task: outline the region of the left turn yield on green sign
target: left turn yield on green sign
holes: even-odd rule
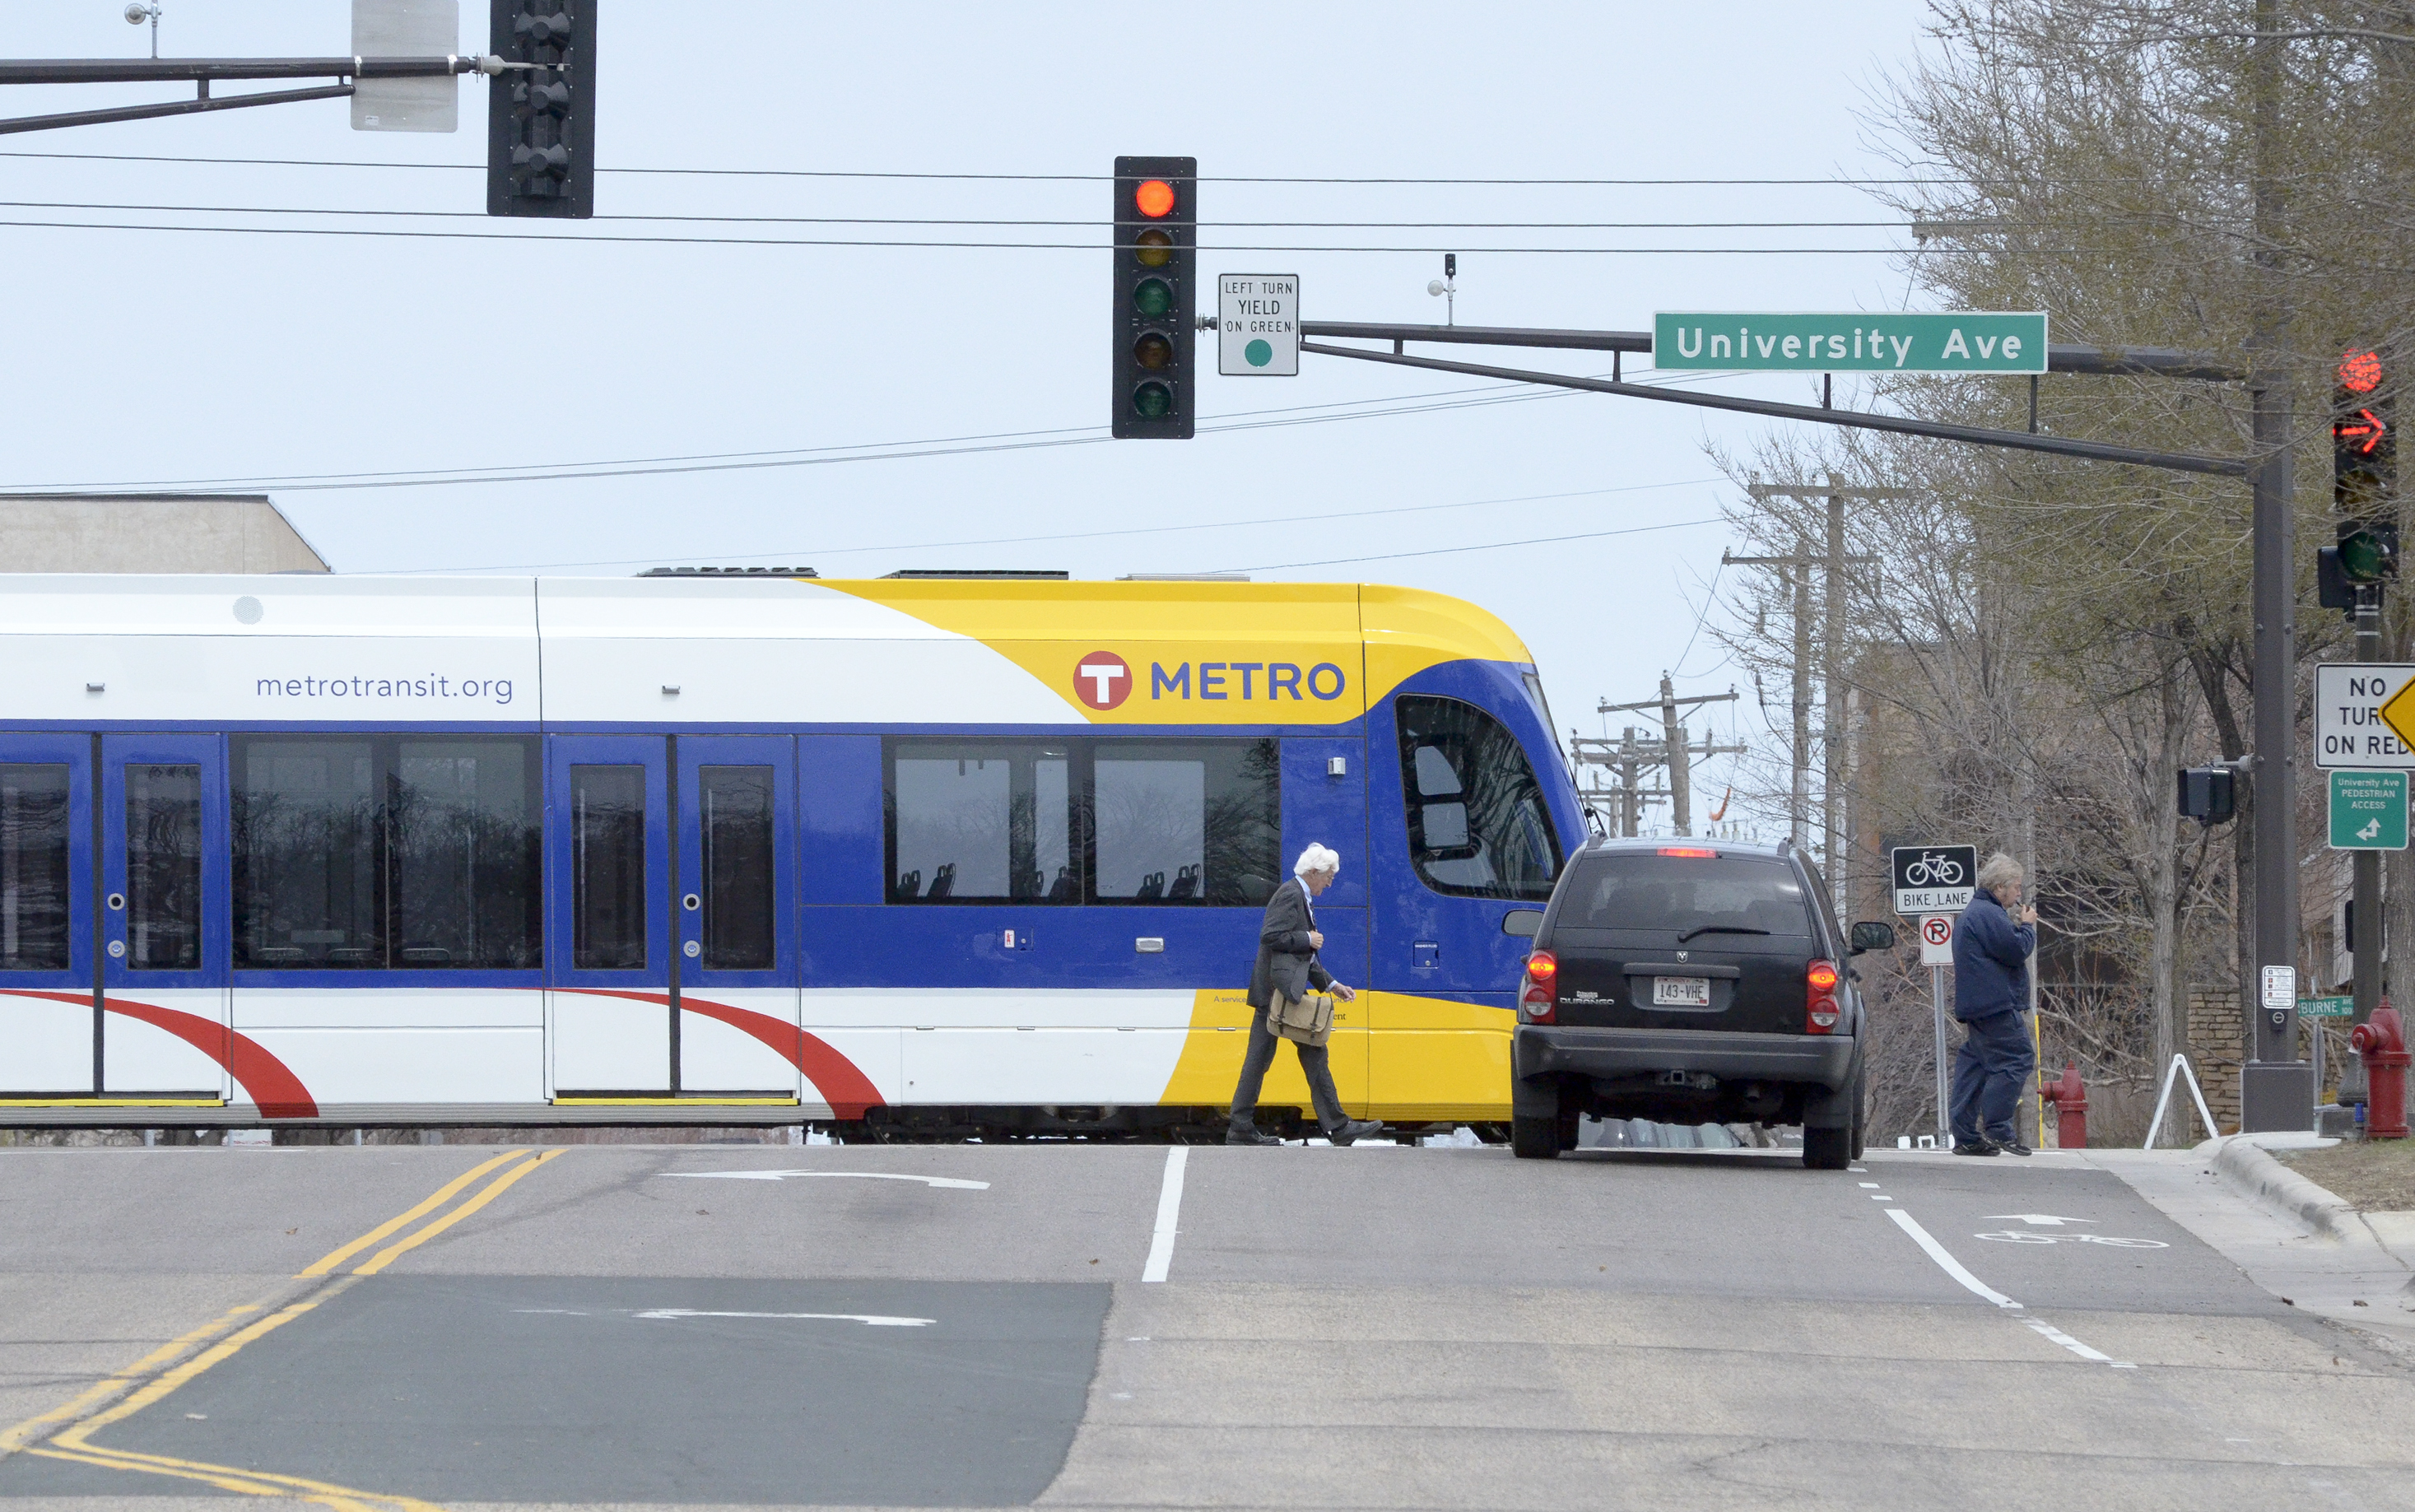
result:
[[[2408,846],[2408,774],[2403,771],[2333,770],[2329,774],[2329,847],[2346,849],[2404,850]]]

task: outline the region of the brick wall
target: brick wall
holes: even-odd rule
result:
[[[2240,1079],[2244,1028],[2239,996],[2233,992],[2193,989],[2187,995],[2186,1042],[2188,1058],[2222,1133],[2237,1130],[2240,1120]],[[2175,1090],[2174,1105],[2185,1105],[2185,1087]],[[2164,1068],[2156,1068],[2156,1085],[2160,1087]]]

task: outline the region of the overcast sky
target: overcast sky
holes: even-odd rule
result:
[[[262,485],[338,571],[623,573],[660,563],[806,563],[832,576],[942,566],[1061,567],[1083,578],[1142,571],[1244,570],[1263,578],[1393,581],[1463,596],[1504,616],[1533,647],[1562,725],[1599,732],[1596,703],[1650,696],[1664,667],[1690,693],[1738,680],[1699,621],[1727,537],[1705,440],[1749,444],[1761,423],[1631,400],[1530,392],[1310,355],[1298,378],[1219,379],[1203,340],[1203,434],[1189,442],[1106,442],[1109,170],[1119,152],[1197,156],[1205,248],[1200,272],[1298,273],[1308,318],[1439,322],[1440,251],[1458,248],[1461,323],[1644,329],[1656,309],[1897,309],[1906,297],[1901,232],[1859,187],[1832,183],[1552,186],[1228,182],[1246,179],[1842,180],[1885,172],[1862,118],[1881,80],[1922,46],[1918,0],[1831,3],[1378,5],[742,5],[605,0],[601,16],[597,218],[581,226],[483,217],[485,82],[464,82],[458,135],[352,132],[342,100],[7,137],[0,225],[13,270],[5,487]],[[165,0],[164,56],[348,53],[347,0]],[[5,0],[0,17],[11,57],[142,56],[149,41],[117,0]],[[744,455],[845,459],[614,477],[337,488],[260,481]],[[11,91],[8,114],[178,97],[176,85]],[[34,221],[440,232],[421,237],[32,227]],[[434,168],[54,160],[40,154],[271,157]],[[1484,351],[1470,359],[1606,375],[1607,356]],[[787,245],[554,244],[576,237],[751,237]],[[794,245],[835,240],[1073,244],[1026,248]],[[1719,380],[1721,391],[1804,398],[1796,379]],[[1072,175],[1058,180],[802,176],[798,173]],[[466,0],[463,50],[484,50],[485,0]],[[638,169],[787,170],[788,178],[633,172]],[[789,217],[749,225],[630,217]],[[1736,717],[1745,735],[1764,735],[1748,696]]]

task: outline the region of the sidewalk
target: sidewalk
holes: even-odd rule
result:
[[[2266,1150],[2332,1144],[2305,1134],[2228,1136],[2205,1142],[2188,1150],[2092,1149],[2070,1152],[2116,1175],[2152,1205],[2238,1265],[2260,1287],[2308,1312],[2415,1346],[2415,1213],[2364,1214],[2272,1159]]]

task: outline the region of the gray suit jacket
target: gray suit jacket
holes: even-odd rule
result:
[[[1274,992],[1279,991],[1287,998],[1298,999],[1312,988],[1321,992],[1330,987],[1332,979],[1319,962],[1307,937],[1314,923],[1303,883],[1295,878],[1281,885],[1269,900],[1263,918],[1259,947],[1246,998],[1252,1010],[1268,1009]]]

